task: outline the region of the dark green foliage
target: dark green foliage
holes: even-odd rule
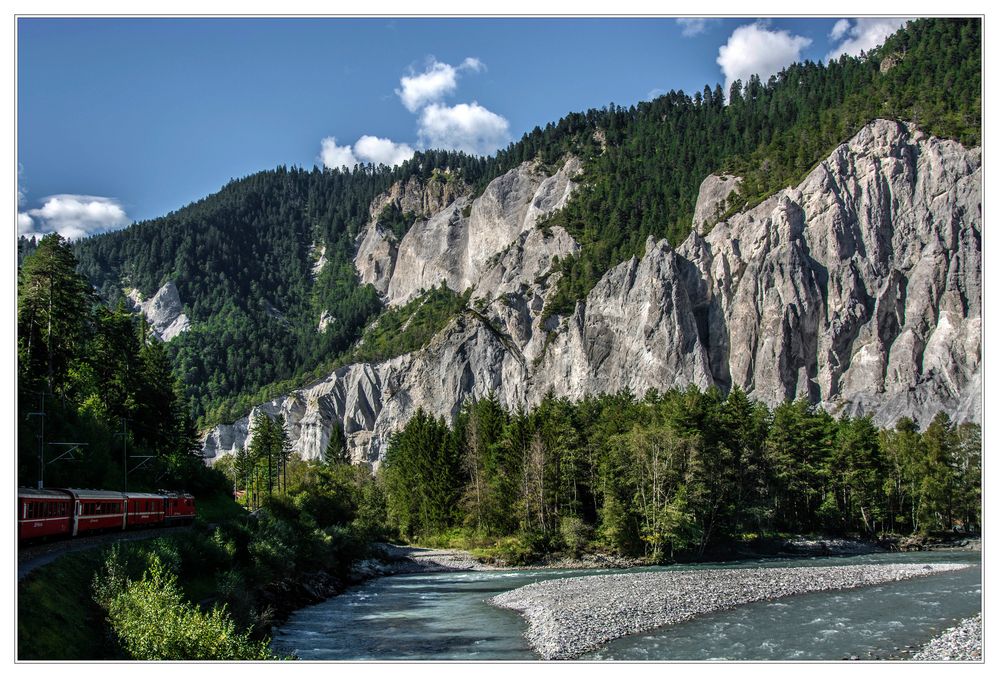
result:
[[[595,544],[625,555],[642,555],[655,562],[682,557],[700,558],[710,549],[755,535],[792,532],[877,535],[947,530],[978,531],[980,522],[981,444],[979,426],[967,423],[956,429],[942,413],[922,435],[905,419],[895,431],[879,431],[867,416],[834,418],[802,401],[784,403],[772,411],[734,388],[725,398],[715,389],[704,392],[692,387],[660,394],[651,390],[641,401],[627,393],[589,397],[577,403],[549,395],[530,412],[506,412],[493,395],[465,405],[451,428],[421,412],[391,442],[382,471],[391,521],[406,535],[437,541],[439,535],[461,527],[480,540],[511,538],[535,553],[561,548],[577,553]]]
[[[84,278],[76,272],[76,261],[68,245],[55,233],[42,239],[20,268],[18,284],[18,355],[19,415],[18,482],[33,486],[40,476],[39,455],[43,441],[46,485],[124,488],[125,453],[129,454],[129,489],[166,487],[218,491],[221,477],[205,468],[198,454],[199,442],[163,345],[148,336],[147,326],[119,305],[114,310],[100,304]],[[70,447],[60,443],[81,443],[71,456],[53,465],[52,460]],[[150,457],[139,468],[138,457]]]
[[[50,394],[62,394],[69,384],[68,374],[76,357],[83,353],[83,345],[92,331],[92,312],[96,300],[85,278],[75,271],[76,260],[66,242],[57,233],[43,238],[34,252],[26,258],[18,273],[18,379],[22,394],[44,390]]]
[[[334,422],[331,428],[329,440],[322,454],[322,461],[326,464],[332,466],[346,464],[350,463],[350,456],[347,447],[347,442],[341,426],[338,422]]]
[[[401,240],[406,233],[420,215],[408,212],[404,214],[395,203],[391,202],[384,208],[378,216],[378,221],[379,225],[391,232],[397,240]]]
[[[281,415],[273,419],[261,411],[254,416],[252,423],[252,436],[248,448],[239,452],[233,462],[233,478],[237,489],[247,490],[246,500],[248,505],[259,508],[264,497],[272,498],[276,492],[285,493],[287,489],[287,467],[291,454],[290,440]]]
[[[458,516],[458,502],[464,482],[457,437],[442,419],[438,421],[419,409],[404,429],[393,436],[390,451],[384,463],[384,479],[389,498],[388,505],[389,514],[402,533],[410,536],[441,531],[456,524]]]
[[[39,240],[38,240],[37,236],[27,237],[23,235],[18,236],[18,253],[17,264],[19,268],[23,263],[27,256],[34,252],[38,245]]]

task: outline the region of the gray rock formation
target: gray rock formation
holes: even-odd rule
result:
[[[135,289],[127,289],[127,296],[131,301],[135,310],[142,312],[149,323],[152,334],[163,341],[169,341],[181,333],[188,330],[190,326],[189,319],[183,311],[183,306],[176,285],[171,281],[167,281],[150,300],[143,300],[141,293]]]
[[[578,247],[562,229],[536,229],[537,215],[562,204],[571,191],[572,166],[547,179],[527,164],[496,180],[477,201],[462,197],[409,230],[386,287],[389,302],[399,303],[444,280],[457,291],[474,286],[473,306],[419,351],[382,363],[345,366],[319,383],[258,407],[268,413],[284,413],[296,450],[308,458],[320,455],[333,420],[342,422],[354,460],[378,463],[390,436],[420,407],[436,415],[453,416],[464,400],[494,391],[505,406],[536,404],[548,390],[573,398],[596,392],[664,390],[673,386],[739,386],[771,407],[788,398],[805,397],[835,413],[872,414],[878,424],[889,424],[906,414],[925,426],[940,408],[959,421],[981,419],[981,151],[929,137],[912,127],[879,119],[838,148],[800,183],[717,225],[705,236],[694,230],[678,248],[650,240],[644,255],[613,267],[568,317],[542,320],[542,309],[557,280],[550,263]],[[246,419],[211,430],[204,444],[207,458],[231,451],[251,433]]]
[[[712,174],[705,178],[700,186],[693,221],[693,229],[701,234],[706,234],[718,221],[725,209],[725,204],[730,195],[738,189],[742,182],[741,178],[728,175],[716,175]]]
[[[463,182],[447,175],[432,178],[426,183],[413,176],[404,184],[398,181],[385,193],[377,197],[370,206],[368,223],[358,235],[355,264],[362,282],[372,284],[380,294],[385,295],[394,270],[399,245],[394,234],[379,224],[379,217],[387,207],[394,206],[404,214],[413,214],[418,219],[425,219],[440,212],[457,198],[468,193],[468,187]]]
[[[491,182],[480,197],[460,196],[412,226],[399,243],[395,243],[393,236],[380,226],[375,217],[387,202],[382,197],[372,205],[373,218],[359,238],[355,262],[363,282],[371,282],[391,305],[403,304],[443,281],[454,290],[461,292],[470,287],[480,288],[482,276],[495,274],[495,259],[520,240],[521,236],[533,230],[539,218],[564,205],[574,186],[570,179],[581,169],[578,160],[572,158],[553,176],[547,177],[532,163],[525,163]],[[559,238],[556,248],[573,248],[564,236]],[[398,199],[402,210],[407,203],[404,192]]]

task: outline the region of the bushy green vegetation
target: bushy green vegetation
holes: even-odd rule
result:
[[[577,403],[549,396],[531,411],[506,412],[493,397],[465,406],[453,427],[420,412],[392,439],[383,468],[389,520],[404,534],[421,541],[481,546],[491,540],[518,562],[531,553],[562,549],[577,553],[593,546],[658,562],[679,557],[701,557],[709,547],[728,544],[746,534],[807,533],[857,534],[871,539],[888,534],[960,530],[974,533],[980,526],[981,442],[977,424],[954,426],[943,412],[922,433],[906,418],[893,429],[879,430],[868,417],[834,417],[801,401],[785,403],[771,411],[736,388],[724,399],[717,390],[702,392],[693,388],[636,398],[627,393],[589,397]]]
[[[442,283],[439,287],[433,288],[402,306],[388,309],[366,330],[357,346],[343,359],[342,363],[367,362],[379,362],[423,348],[450,320],[467,307],[470,290],[459,296]]]
[[[247,633],[240,633],[224,607],[215,607],[205,613],[186,600],[177,585],[177,577],[169,572],[156,554],[151,555],[149,566],[139,580],[128,580],[123,573],[117,550],[113,550],[106,565],[106,572],[95,580],[95,599],[107,613],[111,628],[129,657],[141,660],[265,660],[274,658],[267,641],[253,641]]]
[[[200,519],[189,530],[167,530],[155,539],[127,542],[66,556],[29,574],[19,587],[18,622],[18,651],[20,659],[273,659],[266,640],[270,626],[293,607],[311,601],[294,597],[293,591],[323,577],[341,587],[350,580],[352,564],[366,555],[371,540],[389,538],[383,490],[367,469],[343,463],[306,462],[294,456],[288,462],[287,483],[260,497],[261,508],[249,515],[228,498],[228,510],[212,510],[215,525]]]

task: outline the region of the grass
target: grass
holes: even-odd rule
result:
[[[106,635],[103,611],[98,607],[89,594],[93,574],[104,562],[104,549],[94,549],[66,555],[53,563],[35,570],[19,583],[17,606],[18,632],[18,659],[23,660],[88,660],[107,659],[112,649]]]

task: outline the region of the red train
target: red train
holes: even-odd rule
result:
[[[155,494],[145,493],[124,493],[100,490],[72,489],[44,489],[18,488],[18,534],[21,541],[44,537],[69,537],[101,531],[122,530],[138,527],[168,526],[193,522],[195,515],[195,499],[188,493],[163,492]]]

